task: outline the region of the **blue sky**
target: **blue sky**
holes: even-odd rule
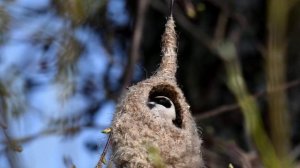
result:
[[[41,15],[32,17],[26,15],[27,9],[43,9],[50,5],[50,0],[17,0],[6,7],[12,19],[10,23],[8,32],[5,36],[5,42],[0,47],[0,80],[8,84],[13,92],[9,106],[10,112],[17,106],[25,110],[21,117],[10,117],[7,123],[11,138],[19,138],[29,136],[49,128],[48,120],[58,118],[72,114],[77,114],[87,109],[90,104],[86,98],[78,94],[66,100],[61,101],[60,97],[64,87],[55,82],[55,64],[51,65],[54,70],[47,73],[41,73],[38,66],[41,59],[55,59],[60,48],[59,44],[51,46],[48,52],[44,53],[41,45],[27,42],[38,32],[47,37],[55,37],[59,42],[61,39],[55,35],[64,27],[65,20],[55,15],[52,11],[48,11]],[[87,128],[73,138],[65,138],[58,135],[42,136],[28,143],[22,144],[23,152],[16,154],[17,158],[22,165],[21,168],[56,168],[65,167],[63,163],[63,158],[66,157],[70,158],[78,168],[94,167],[98,160],[101,150],[96,153],[86,149],[85,142],[89,141],[98,142],[101,146],[106,140],[106,135],[100,134],[101,130],[91,128]],[[101,82],[101,77],[108,63],[108,56],[99,39],[95,36],[93,31],[88,28],[81,27],[75,30],[76,38],[81,42],[86,45],[86,50],[78,64],[79,71],[75,78],[79,85],[82,78],[89,75],[94,76],[96,81]],[[122,25],[129,21],[124,8],[124,2],[121,0],[109,0],[109,18],[116,24]],[[104,128],[109,127],[115,108],[115,102],[108,100],[96,115],[96,124]],[[24,96],[24,85],[25,79],[33,79],[39,86]],[[113,75],[117,77],[121,75],[123,62],[123,59],[118,59],[112,71]],[[0,167],[7,168],[8,164],[7,160],[2,153],[0,156]],[[103,93],[99,93],[94,96],[100,100],[105,98]],[[115,54],[120,54],[116,46]],[[98,87],[104,89],[100,83]],[[3,0],[0,5],[6,4]]]

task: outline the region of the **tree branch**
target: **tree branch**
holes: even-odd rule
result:
[[[239,105],[237,103],[233,103],[235,104],[224,105],[215,109],[209,110],[210,111],[200,112],[195,115],[194,116],[195,120],[198,121],[204,120],[210,118],[215,117],[224,113],[239,109]],[[296,87],[300,85],[300,80],[297,80],[290,82],[283,86],[283,87],[277,89],[287,90]],[[266,95],[266,89],[265,91],[257,92],[258,93],[254,94],[254,98],[256,98],[256,99]]]

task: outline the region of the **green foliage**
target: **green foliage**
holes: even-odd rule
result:
[[[155,168],[165,168],[165,165],[162,159],[160,154],[160,150],[156,147],[152,146],[148,146],[147,150],[148,154],[148,158]]]

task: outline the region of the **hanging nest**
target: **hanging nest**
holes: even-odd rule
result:
[[[117,167],[141,167],[145,168],[150,167],[174,167],[178,168],[185,167],[194,168],[203,167],[203,162],[200,149],[202,140],[199,137],[196,125],[191,115],[188,105],[182,92],[179,88],[177,84],[175,75],[177,67],[177,43],[174,21],[171,15],[167,22],[165,32],[162,38],[162,61],[157,71],[153,76],[130,87],[127,92],[121,100],[117,107],[117,111],[114,117],[112,125],[111,143],[113,150],[113,161]],[[174,103],[176,114],[176,119],[171,123],[165,122],[156,118],[147,105],[149,100],[157,96],[163,96],[167,97]]]

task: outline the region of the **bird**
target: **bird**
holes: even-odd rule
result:
[[[176,118],[176,110],[174,104],[168,97],[162,96],[157,96],[155,97],[150,99],[147,105],[156,117],[158,117],[166,121],[166,122],[173,123],[173,122]]]

